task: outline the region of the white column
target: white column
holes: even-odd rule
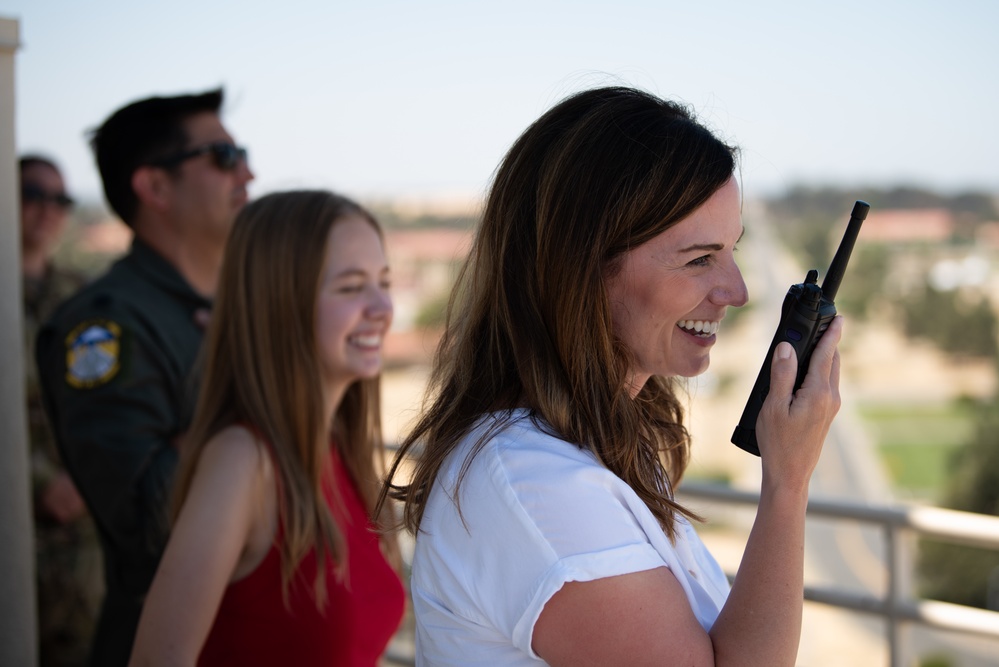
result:
[[[20,264],[19,195],[17,188],[15,125],[15,53],[19,46],[19,21],[0,17],[0,320],[3,324],[0,328],[0,665],[37,665],[37,638],[34,564],[24,379],[24,364],[32,361],[23,359],[23,314]]]

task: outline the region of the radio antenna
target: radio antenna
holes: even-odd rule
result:
[[[821,287],[823,296],[830,301],[834,301],[843,277],[862,224],[868,214],[870,206],[867,202],[857,200],[851,214],[847,229],[831,263]]]

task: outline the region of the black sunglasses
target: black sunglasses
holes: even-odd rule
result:
[[[64,192],[56,193],[50,193],[38,186],[30,184],[24,184],[21,189],[21,198],[23,203],[51,203],[65,210],[71,208],[74,204],[74,200]]]
[[[229,171],[235,170],[241,162],[245,163],[248,157],[247,148],[239,147],[227,142],[215,142],[163,157],[147,161],[147,165],[165,168],[174,168],[185,161],[204,154],[211,154],[214,163],[220,170]]]

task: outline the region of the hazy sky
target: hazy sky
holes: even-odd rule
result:
[[[743,177],[749,197],[803,182],[851,186],[905,183],[951,191],[972,186],[999,191],[999,3],[992,0],[903,0],[648,2],[636,0],[356,2],[288,0],[284,2],[181,0],[157,4],[120,0],[0,0],[0,16],[19,19],[22,47],[17,56],[17,149],[46,152],[64,165],[71,189],[84,198],[99,198],[99,182],[84,134],[121,105],[141,97],[226,87],[225,123],[250,150],[254,195],[288,187],[330,187],[357,197],[401,195],[421,197],[483,193],[501,156],[525,127],[566,94],[596,85],[625,83],[692,104],[704,122],[744,150]]]

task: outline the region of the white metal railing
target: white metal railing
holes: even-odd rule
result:
[[[955,604],[913,598],[909,593],[916,536],[922,536],[952,543],[999,550],[999,517],[995,517],[932,507],[873,506],[854,502],[811,499],[806,512],[811,516],[876,525],[882,529],[886,547],[885,558],[888,575],[887,590],[884,596],[852,592],[829,587],[805,586],[804,595],[806,600],[882,617],[886,622],[886,631],[891,667],[903,667],[906,663],[906,650],[900,637],[903,626],[908,623],[916,623],[938,629],[999,639],[999,613]],[[725,504],[757,506],[760,494],[715,484],[686,481],[678,491],[678,496]],[[412,665],[416,662],[409,649],[392,649],[386,656],[388,665]]]
[[[916,536],[922,536],[952,543],[999,550],[999,517],[988,516],[933,507],[902,507],[872,506],[853,502],[810,499],[807,510],[808,515],[871,524],[882,528],[886,548],[887,590],[884,596],[850,592],[834,588],[805,586],[806,600],[879,616],[885,619],[891,667],[901,667],[906,664],[906,651],[899,637],[904,624],[912,622],[939,629],[999,639],[999,613],[960,605],[928,600],[914,599],[909,593]],[[729,504],[757,506],[759,493],[736,490],[719,484],[687,482],[678,491],[679,496]]]

